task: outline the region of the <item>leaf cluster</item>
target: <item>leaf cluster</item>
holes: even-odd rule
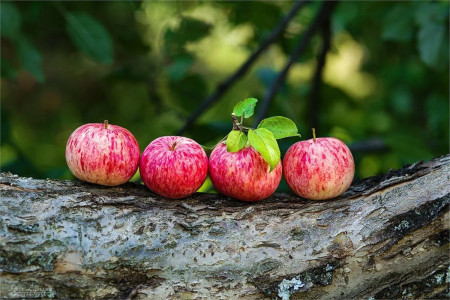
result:
[[[384,40],[400,42],[411,42],[416,34],[416,46],[422,61],[430,67],[437,69],[442,69],[444,65],[448,65],[448,37],[445,32],[448,27],[447,19],[449,14],[448,5],[441,3],[434,3],[419,2],[415,3],[398,4],[393,7],[386,16],[383,21],[382,36]]]
[[[103,25],[90,14],[83,12],[75,12],[67,11],[59,2],[54,2],[56,7],[66,22],[66,32],[75,46],[83,53],[89,56],[93,59],[105,65],[112,63],[114,55],[112,39],[109,33]],[[1,8],[0,24],[1,32],[1,36],[11,40],[17,52],[17,55],[23,68],[31,73],[39,83],[43,83],[46,78],[42,66],[42,55],[28,36],[22,31],[22,17],[20,12],[13,2],[3,2]],[[9,68],[10,72],[9,77],[15,78],[16,75],[12,68]],[[2,67],[2,75],[5,73],[6,67]]]
[[[251,117],[254,113],[254,109],[258,100],[255,98],[248,98],[236,104],[233,110],[233,114],[238,117],[241,117],[241,123],[235,123],[233,129],[226,138],[227,152],[237,152],[244,148],[250,146],[260,153],[263,158],[269,165],[271,171],[276,167],[280,160],[280,150],[276,139],[281,139],[294,136],[299,136],[297,127],[293,121],[288,118],[281,116],[276,116],[264,119],[259,123],[256,129],[254,129],[243,126],[243,120]]]

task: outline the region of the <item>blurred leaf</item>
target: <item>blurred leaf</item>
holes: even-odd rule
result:
[[[401,41],[409,41],[412,39],[414,30],[413,21],[413,15],[408,3],[404,4],[403,3],[395,6],[386,16],[383,21],[383,30],[382,37],[384,40]]]
[[[288,118],[281,116],[277,116],[268,118],[262,120],[258,126],[258,128],[264,128],[272,132],[275,138],[276,139],[280,139],[288,137],[298,136],[298,130],[296,125],[293,121]]]
[[[278,146],[277,142],[273,134],[268,130],[264,128],[259,128],[254,130],[250,129],[248,133],[248,140],[251,146],[262,155],[263,159],[268,163],[270,167],[270,172],[276,167],[280,160],[280,150]]]
[[[382,110],[376,110],[368,115],[366,118],[369,122],[370,124],[370,128],[374,131],[378,133],[381,133],[388,132],[391,127],[392,129],[392,119],[391,115],[387,113]]]
[[[423,160],[431,159],[433,156],[428,146],[425,145],[423,140],[418,137],[411,135],[406,132],[394,132],[389,135],[385,137],[385,142],[402,161],[403,164],[408,164]]]
[[[66,27],[68,33],[73,42],[79,49],[81,51],[103,64],[110,64],[113,60],[113,47],[111,38],[108,32],[103,25],[90,15],[85,13],[67,13],[65,17],[67,22]]]
[[[448,128],[448,124],[449,104],[446,98],[436,94],[431,94],[426,100],[425,106],[427,117],[427,122],[429,127],[434,134],[432,135],[436,136],[439,131]]]
[[[368,155],[364,157],[363,157],[358,166],[359,172],[362,177],[365,178],[372,176],[377,175],[381,167],[382,162],[379,157],[378,157],[374,155]]]
[[[202,76],[195,74],[191,74],[193,75],[188,75],[176,82],[170,80],[169,84],[171,92],[175,97],[178,105],[187,111],[191,111],[193,107],[207,95],[208,88],[206,83]]]
[[[349,135],[349,131],[344,128],[336,126],[334,126],[329,132],[328,136],[334,137],[342,141],[347,144],[353,143],[352,142],[353,140],[350,134]]]
[[[245,1],[221,1],[217,3],[224,6],[230,11],[229,16],[229,21],[234,24],[239,24],[248,23],[253,24],[255,28],[266,30],[272,29],[277,25],[279,21],[282,16],[282,12],[279,6],[274,3],[269,2]]]
[[[270,68],[261,68],[257,70],[256,74],[259,80],[263,83],[265,87],[268,87],[272,85],[276,78],[277,78],[278,74],[274,69]]]
[[[17,72],[8,60],[2,58],[1,61],[0,65],[1,69],[1,77],[13,79],[15,79],[17,75]]]
[[[0,10],[1,10],[0,20],[1,36],[10,37],[8,38],[15,39],[18,37],[21,23],[21,16],[19,11],[14,3],[2,1],[0,4],[1,6]]]
[[[251,117],[254,113],[254,108],[258,100],[254,98],[248,98],[236,104],[233,110],[234,114],[239,117],[242,116],[245,118],[247,118]]]
[[[444,3],[425,3],[421,5],[417,6],[415,13],[415,20],[417,24],[423,26],[430,22],[433,22],[439,24],[443,23],[449,14],[449,7],[448,2]]]
[[[40,52],[37,50],[30,40],[24,37],[19,37],[15,42],[17,49],[19,58],[23,68],[30,72],[36,79],[39,83],[43,83],[45,80],[45,76],[42,70],[42,60]]]
[[[422,61],[426,63],[428,66],[433,67],[438,63],[439,53],[444,36],[445,30],[444,26],[429,22],[423,25],[419,31],[418,36],[418,48]]]
[[[3,143],[0,147],[0,167],[2,167],[9,164],[17,159],[17,153],[15,148],[8,144]]]
[[[11,118],[11,113],[15,113],[9,111],[5,109],[1,109],[0,112],[0,119],[1,123],[0,130],[0,134],[2,145],[6,144],[7,143],[11,143],[11,133],[12,129]],[[0,155],[2,155],[1,151]]]
[[[167,69],[168,74],[170,79],[175,82],[181,80],[186,74],[190,68],[194,63],[194,59],[192,56],[188,55],[184,55],[179,58],[176,59]]]
[[[39,22],[40,20],[41,14],[41,8],[44,4],[42,2],[38,1],[32,1],[34,2],[30,2],[28,6],[24,9],[22,13],[23,15],[23,20],[25,20],[28,24],[31,22]]]
[[[165,51],[171,56],[177,55],[184,52],[184,45],[188,42],[192,42],[197,41],[208,35],[211,28],[211,25],[199,20],[193,18],[187,17],[183,17],[177,29],[167,29],[164,35],[164,43]]]
[[[444,69],[443,64],[447,64],[448,60],[448,39],[445,28],[449,26],[446,22],[449,14],[449,7],[448,3],[428,3],[420,5],[416,8],[415,17],[416,22],[420,27],[417,37],[417,46],[422,60],[427,66],[439,69]]]
[[[164,52],[170,56],[174,56],[179,55],[179,54],[184,52],[184,43],[181,42],[177,35],[175,31],[169,28],[170,29],[167,29],[164,35]]]
[[[176,33],[183,43],[188,42],[193,42],[199,40],[208,35],[210,30],[212,26],[202,21],[193,18],[185,17],[182,20]]]
[[[238,130],[232,130],[229,134],[226,141],[227,149],[228,152],[237,152],[242,149],[246,145],[247,141],[247,137],[242,131]]]
[[[397,114],[404,116],[410,113],[413,109],[412,97],[411,93],[408,89],[401,87],[403,88],[398,88],[393,91],[392,94],[392,99],[391,103],[394,110]]]
[[[335,9],[335,13],[332,14],[332,28],[335,33],[342,31],[346,29],[349,23],[354,22],[354,20],[358,13],[358,6],[354,5],[353,3],[348,1],[344,1],[339,4]]]
[[[438,59],[437,58],[438,63],[435,66],[435,70],[442,71],[448,70],[449,62],[449,38],[448,31],[446,30],[439,50]]]

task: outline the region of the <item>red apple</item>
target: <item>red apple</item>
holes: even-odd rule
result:
[[[140,172],[142,180],[149,189],[158,194],[165,197],[175,199],[183,198],[191,195],[199,189],[206,179],[208,168],[208,158],[202,147],[196,142],[189,138],[176,136],[165,136],[156,139],[149,144],[143,153],[140,162]]]
[[[221,143],[215,147],[210,156],[209,163],[209,167],[210,177],[213,184],[218,191],[223,194],[244,201],[258,201],[266,198],[275,192],[280,182],[282,174],[282,166],[281,162],[270,172],[270,166],[256,150],[252,147],[246,147],[236,152],[228,152],[225,144]]]
[[[122,127],[108,124],[106,120],[104,123],[94,123],[86,124],[78,128],[72,133],[67,142],[65,155],[68,166],[74,176],[82,180],[93,183],[110,186],[120,185],[130,180],[137,170],[140,152],[138,144],[134,136],[126,129]]]
[[[341,141],[335,138],[328,137],[326,138],[320,138],[297,142],[288,149],[283,161],[283,170],[284,176],[289,186],[298,196],[313,200],[323,200],[337,197],[347,190],[353,180],[355,168],[353,157],[348,147]]]

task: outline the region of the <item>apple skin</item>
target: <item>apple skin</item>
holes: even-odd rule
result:
[[[145,185],[152,191],[162,196],[173,199],[180,199],[191,195],[197,191],[202,185],[207,177],[208,167],[208,158],[204,150],[198,143],[191,139],[185,137],[175,136],[164,136],[156,139],[149,144],[142,154],[140,162],[140,171],[141,177]]]
[[[131,179],[136,172],[138,167],[140,152],[138,144],[134,136],[125,128],[119,126],[108,124],[105,120],[106,124],[102,123],[93,123],[82,125],[73,132],[69,138],[66,145],[65,156],[67,164],[73,175],[79,179],[87,182],[109,186],[115,186],[125,183]]]
[[[353,180],[355,169],[354,159],[348,147],[341,141],[335,138],[329,137],[325,138],[317,138],[316,141],[312,139],[305,141],[298,142],[291,146],[286,153],[283,162],[283,170],[284,176],[289,186],[298,196],[313,200],[324,200],[333,198],[339,196],[347,190]]]
[[[270,168],[268,164],[258,152],[253,147],[246,147],[237,152],[232,153],[227,151],[227,146],[221,143],[215,147],[210,156],[209,163],[209,171],[211,180],[216,189],[222,194],[244,201],[258,201],[266,198],[273,194],[279,185],[282,174],[282,165],[281,160],[278,164],[270,173]]]

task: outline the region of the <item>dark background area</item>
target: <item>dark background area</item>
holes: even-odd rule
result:
[[[66,165],[64,155],[66,139],[79,126],[86,123],[108,122],[127,128],[135,135],[142,152],[151,141],[159,136],[181,134],[187,136],[204,145],[212,146],[231,130],[231,111],[237,102],[249,97],[264,98],[319,9],[320,2],[310,3],[301,8],[281,34],[258,58],[245,75],[241,77],[185,130],[180,131],[201,103],[216,90],[216,86],[231,76],[261,44],[291,9],[295,2],[206,2],[200,1],[158,2],[13,2],[1,1],[1,170],[38,178],[73,178]],[[329,20],[318,27],[272,99],[266,116],[284,115],[295,121],[304,140],[311,138],[310,126],[315,125],[318,136],[335,136],[351,146],[356,164],[356,179],[382,173],[421,160],[427,160],[449,152],[449,5],[447,1],[423,2],[356,2],[346,1],[336,5]],[[329,23],[331,47],[326,49],[326,62],[318,85],[313,84],[326,31]],[[280,141],[282,155],[298,137]],[[257,103],[255,115],[246,125],[251,125],[261,106]],[[208,181],[201,190],[211,190]],[[287,191],[286,185],[282,184],[280,190]]]

